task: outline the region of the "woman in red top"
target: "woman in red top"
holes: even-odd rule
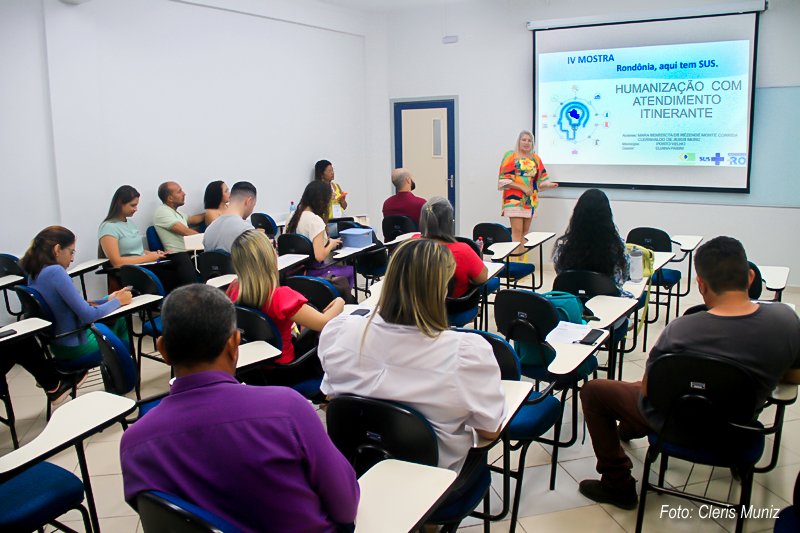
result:
[[[423,237],[439,242],[449,248],[455,258],[456,266],[454,276],[454,285],[449,296],[456,298],[462,296],[468,292],[470,284],[477,285],[487,282],[488,272],[482,260],[468,244],[456,241],[454,234],[454,209],[448,200],[442,197],[433,197],[424,204],[420,216],[420,229]]]
[[[275,362],[282,364],[289,363],[295,359],[294,340],[292,333],[294,324],[319,332],[327,322],[342,312],[344,305],[343,298],[336,298],[322,313],[308,305],[306,297],[289,287],[279,285],[278,276],[277,255],[268,237],[260,231],[252,230],[243,233],[232,243],[231,256],[234,270],[238,277],[229,287],[226,293],[234,303],[261,310],[276,324],[282,339],[282,354]]]

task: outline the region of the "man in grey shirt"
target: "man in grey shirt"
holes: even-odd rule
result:
[[[591,381],[582,388],[580,395],[586,422],[597,459],[596,468],[602,479],[587,479],[580,482],[579,489],[584,496],[600,503],[609,503],[625,509],[634,509],[638,502],[634,479],[631,474],[632,463],[623,450],[620,441],[646,436],[648,432],[660,430],[664,419],[650,405],[647,398],[647,377],[653,362],[663,355],[688,351],[733,360],[751,372],[757,399],[764,400],[780,381],[800,384],[800,319],[790,307],[779,303],[762,305],[749,301],[748,289],[754,278],[741,243],[731,237],[716,237],[697,249],[695,257],[698,287],[708,310],[680,317],[666,327],[650,353],[642,382],[633,383],[598,379]]]
[[[249,182],[241,181],[234,184],[230,192],[230,198],[228,208],[224,215],[220,216],[209,225],[205,232],[203,239],[203,247],[207,251],[221,250],[230,253],[233,241],[244,232],[255,228],[246,220],[253,213],[257,198],[257,192],[255,186]]]

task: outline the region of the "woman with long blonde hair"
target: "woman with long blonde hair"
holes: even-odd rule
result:
[[[449,281],[455,270],[454,255],[444,246],[429,239],[414,239],[401,244],[394,253],[388,267],[377,309],[367,317],[352,315],[337,317],[326,326],[320,337],[318,353],[325,373],[320,390],[326,395],[354,394],[403,403],[419,411],[431,424],[439,441],[439,466],[460,471],[473,442],[473,429],[481,436],[496,438],[505,411],[499,369],[490,346],[481,336],[449,330],[445,305]]]
[[[534,151],[534,136],[530,131],[522,130],[519,135],[514,149],[505,153],[501,162],[498,180],[498,189],[502,190],[502,210],[501,215],[509,217],[513,241],[521,243],[530,229],[532,218],[538,206],[538,191],[559,187],[557,183],[550,181],[547,172],[541,159]]]
[[[283,353],[275,362],[285,364],[295,360],[294,338],[292,332],[294,324],[319,332],[334,317],[341,313],[344,306],[343,298],[337,298],[321,312],[308,305],[308,300],[301,294],[287,286],[279,286],[277,255],[268,237],[262,231],[250,230],[241,234],[234,242],[231,249],[232,264],[238,279],[229,286],[226,293],[235,304],[262,310],[276,325],[282,338]]]

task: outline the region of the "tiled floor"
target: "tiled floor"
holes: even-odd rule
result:
[[[577,444],[561,451],[555,491],[548,491],[550,448],[536,444],[532,445],[527,455],[517,532],[573,531],[611,533],[634,531],[636,511],[624,511],[612,506],[595,504],[578,493],[579,480],[597,477],[590,437],[584,431],[581,417]],[[141,530],[138,517],[123,499],[118,450],[121,428],[116,426],[88,439],[86,451],[102,529],[111,532],[132,532]],[[775,470],[755,478],[753,503],[757,506],[784,508],[791,501],[794,482],[800,468],[800,405],[793,405],[787,411],[779,463]],[[732,530],[732,520],[699,519],[697,506],[687,501],[664,496],[651,495],[646,509],[644,530],[648,532],[722,532]],[[45,396],[25,371],[17,367],[7,375],[17,418],[17,428],[23,444],[33,439],[44,427]],[[689,488],[702,493],[711,472],[710,468],[696,468],[690,473],[688,464],[672,460],[667,477],[668,484],[683,486],[688,481]],[[146,359],[143,363],[143,396],[166,391],[169,367]],[[623,376],[629,380],[639,380],[643,373],[646,353],[639,350],[625,357]],[[707,493],[713,496],[724,496],[729,490],[730,472],[715,470]],[[646,440],[636,440],[627,447],[634,464],[634,475],[641,478]],[[663,505],[690,507],[695,518],[682,520],[659,516]],[[54,457],[53,462],[78,473],[77,460],[73,449]],[[748,520],[745,531],[772,531],[773,520]],[[5,426],[0,426],[0,456],[11,451],[10,434]],[[467,519],[461,531],[477,533],[483,529],[476,519]],[[800,290],[786,290],[783,300],[800,305]],[[682,301],[682,310],[701,301],[694,288],[692,293]],[[77,512],[63,517],[66,524],[82,530]],[[492,531],[508,532],[510,521],[492,524]],[[663,328],[663,322],[650,329],[650,346]],[[545,288],[552,285],[552,272],[545,271]],[[501,505],[496,492],[491,505],[496,509]],[[495,478],[493,485],[495,491],[501,491],[499,479]],[[564,428],[565,434],[572,430],[568,423]],[[734,483],[734,495],[738,495],[738,484]]]

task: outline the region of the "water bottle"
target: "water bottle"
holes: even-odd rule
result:
[[[641,281],[643,277],[643,253],[639,249],[633,248],[630,253],[630,275],[631,281],[637,283]]]
[[[294,214],[296,210],[296,206],[294,202],[292,200],[290,203],[289,209],[289,213],[288,218],[291,219],[291,218]]]
[[[479,249],[479,255],[482,259],[483,254],[484,244],[483,237],[478,237],[478,239],[476,243]]]

